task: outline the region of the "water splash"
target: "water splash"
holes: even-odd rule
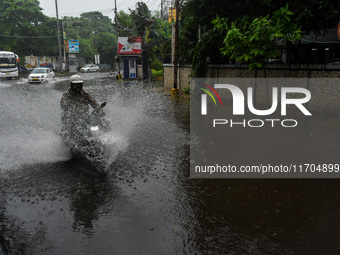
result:
[[[15,169],[23,165],[55,162],[68,160],[70,156],[69,149],[65,145],[60,134],[61,111],[59,105],[62,94],[68,87],[67,79],[60,79],[59,81],[33,85],[22,81],[10,86],[1,89],[0,98],[2,105],[0,112],[0,171],[7,169]],[[84,90],[88,91],[99,103],[107,101],[107,105],[104,109],[107,119],[111,122],[112,130],[104,134],[102,138],[109,152],[108,165],[115,161],[118,155],[128,149],[132,141],[140,141],[151,146],[161,147],[159,141],[163,141],[166,147],[174,145],[184,139],[180,134],[177,126],[164,119],[165,114],[169,120],[169,115],[173,114],[168,106],[170,100],[164,100],[164,97],[149,92],[145,92],[139,84],[133,86],[120,84],[109,79],[94,79],[84,81]],[[148,152],[141,152],[143,155]]]
[[[61,93],[55,90],[51,90],[43,85],[39,86],[37,85],[33,86],[26,83],[18,83],[1,89],[0,98],[1,105],[0,112],[0,170],[13,169],[28,164],[55,162],[68,159],[68,152],[60,137],[60,119],[59,100]]]

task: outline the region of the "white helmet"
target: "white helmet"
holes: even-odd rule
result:
[[[72,75],[69,80],[69,85],[71,86],[72,83],[83,83],[83,79],[78,75]]]

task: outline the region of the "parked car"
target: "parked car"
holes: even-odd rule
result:
[[[28,82],[32,83],[33,82],[42,82],[50,80],[55,78],[55,74],[53,71],[48,68],[44,68],[40,67],[42,68],[35,68],[28,77]]]
[[[99,72],[100,69],[97,65],[93,64],[90,64],[86,65],[87,66],[81,68],[80,70],[82,73],[87,72]]]

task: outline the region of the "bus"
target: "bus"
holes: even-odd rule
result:
[[[0,51],[0,78],[18,78],[18,67],[19,57],[15,53],[8,51]]]

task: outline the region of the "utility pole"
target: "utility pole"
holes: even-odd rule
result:
[[[59,20],[58,15],[58,9],[57,0],[55,0],[56,10],[57,26],[57,35],[58,39],[59,55],[59,62],[58,60],[59,66],[59,73],[62,69],[62,63],[61,65],[62,57],[61,47],[60,36]]]
[[[179,92],[177,84],[178,68],[178,40],[179,30],[179,0],[175,0],[176,17],[175,24],[175,36],[174,55],[174,80],[173,87],[171,91],[171,96],[173,97],[177,97],[179,96]]]
[[[117,43],[117,53],[116,58],[118,66],[118,75],[120,75],[120,66],[118,52],[119,48],[118,37],[118,26],[117,11],[117,5],[116,0],[115,1],[115,27],[116,31]]]
[[[63,64],[64,62],[66,66],[66,40],[65,29],[66,23],[65,25],[63,20],[62,22],[62,26],[63,42]]]
[[[118,29],[117,14],[117,7],[116,0],[115,1],[115,12],[114,10],[115,14],[115,25],[117,40],[118,38]]]

